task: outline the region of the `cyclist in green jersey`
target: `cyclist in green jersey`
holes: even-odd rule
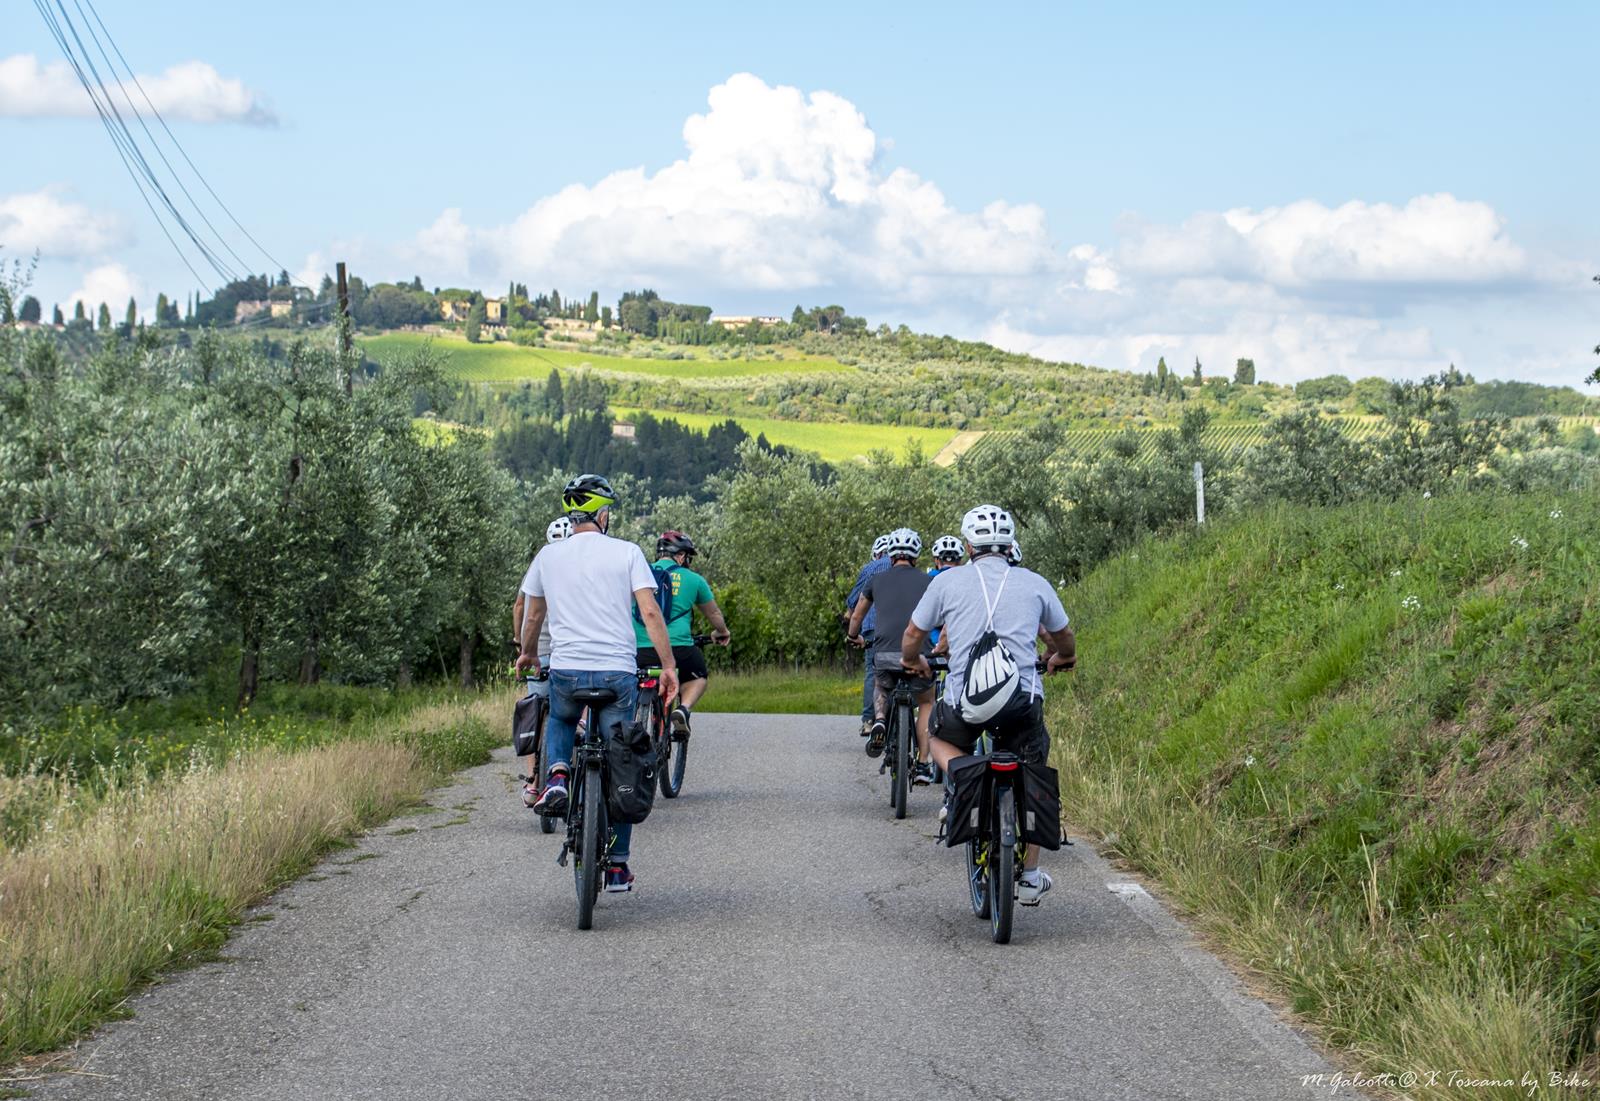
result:
[[[658,540],[655,570],[670,575],[671,603],[665,615],[672,652],[676,661],[681,685],[678,702],[669,715],[672,737],[688,739],[692,709],[708,687],[708,671],[704,654],[693,642],[692,613],[697,608],[712,625],[712,638],[719,646],[729,646],[731,635],[706,579],[688,566],[698,552],[689,535],[676,531],[665,531]],[[640,669],[659,666],[659,657],[642,624],[636,617],[635,632],[638,649],[637,659]]]

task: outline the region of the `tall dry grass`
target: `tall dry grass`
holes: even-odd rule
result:
[[[427,706],[407,715],[390,730],[352,732],[352,740],[298,750],[265,748],[154,780],[136,776],[95,795],[47,777],[7,778],[0,786],[0,801],[26,800],[41,824],[23,848],[0,853],[0,1063],[59,1046],[112,1012],[133,988],[176,959],[220,946],[243,908],[306,869],[333,844],[418,799],[444,772],[480,759],[497,739],[486,720],[505,714],[505,699],[491,698],[470,703]]]

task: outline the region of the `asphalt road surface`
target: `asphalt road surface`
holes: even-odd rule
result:
[[[600,898],[593,931],[577,932],[571,872],[555,865],[560,835],[543,836],[517,796],[506,754],[432,794],[433,812],[395,819],[263,904],[230,942],[223,961],[176,974],[131,1000],[134,1015],[82,1044],[67,1072],[33,1088],[36,1098],[64,1099],[574,1099],[869,1098],[873,1101],[1012,1098],[1309,1098],[1324,1094],[1301,1077],[1332,1070],[1265,1005],[1251,997],[1149,894],[1102,862],[1085,842],[1045,857],[1056,885],[1038,909],[1018,908],[1012,945],[996,946],[969,908],[958,852],[934,844],[937,789],[914,790],[907,820],[891,819],[885,779],[864,755],[851,718],[698,715],[683,797],[658,804],[634,837],[635,892]]]

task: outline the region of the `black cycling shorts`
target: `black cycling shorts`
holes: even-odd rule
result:
[[[708,670],[704,654],[698,646],[673,646],[672,651],[677,667],[677,672],[680,683],[708,678]],[[636,655],[637,664],[640,669],[656,668],[660,665],[657,651],[652,647],[638,649]]]
[[[968,753],[974,752],[980,734],[986,730],[990,733],[994,751],[1012,753],[1030,763],[1047,763],[1051,739],[1043,721],[1043,699],[1033,699],[1029,705],[1004,712],[981,726],[966,723],[942,697],[936,702],[930,721],[930,734]]]

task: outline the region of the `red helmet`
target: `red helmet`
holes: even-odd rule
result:
[[[656,552],[658,556],[670,557],[682,553],[692,557],[698,553],[696,548],[691,538],[682,532],[669,530],[662,533],[657,542]]]

